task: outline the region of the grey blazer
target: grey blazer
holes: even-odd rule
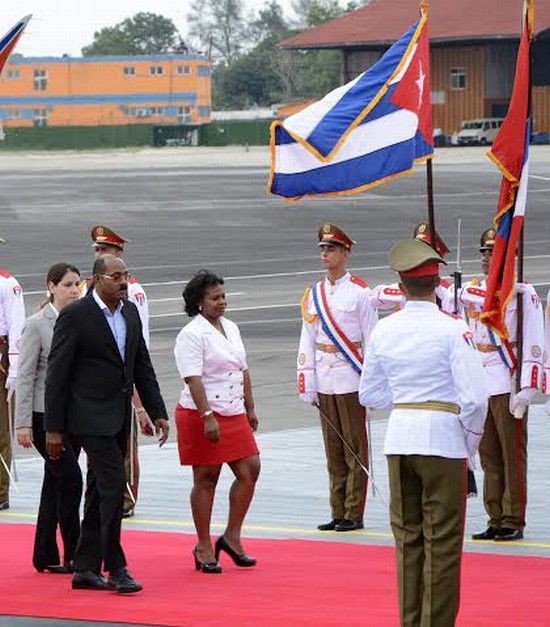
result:
[[[48,304],[38,312],[26,320],[21,339],[18,367],[18,373],[16,387],[16,395],[15,428],[32,427],[32,412],[44,412],[45,381],[48,358],[50,351],[54,328],[57,317],[52,307]]]

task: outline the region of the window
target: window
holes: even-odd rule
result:
[[[209,77],[210,75],[210,67],[205,65],[199,65],[197,68],[197,75],[200,77]]]
[[[46,109],[39,109],[34,111],[34,127],[42,127],[47,126],[48,118],[48,113]]]
[[[147,110],[147,115],[150,116],[163,116],[164,114],[164,108],[162,107],[149,107]]]
[[[46,70],[42,69],[34,69],[33,74],[33,83],[35,91],[45,91],[47,88],[47,74]]]
[[[176,73],[179,75],[188,75],[192,72],[189,65],[178,65],[176,68]]]
[[[199,106],[198,109],[198,113],[199,117],[206,117],[210,116],[211,112],[211,111],[209,106]]]
[[[465,68],[451,68],[450,73],[450,86],[451,90],[466,90],[466,72]]]
[[[163,67],[164,66],[150,66],[150,75],[155,76],[160,76],[164,74]]]
[[[178,107],[178,114],[177,114],[180,122],[185,122],[189,120],[191,116],[191,107],[189,106],[182,106]]]
[[[136,74],[136,68],[132,66],[125,66],[124,68],[123,66],[122,72],[124,76],[135,76]]]
[[[6,80],[16,80],[20,78],[20,70],[11,68],[6,70],[5,75]]]

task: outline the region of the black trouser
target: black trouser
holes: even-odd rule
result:
[[[124,465],[124,459],[128,434],[127,429],[123,428],[116,436],[97,436],[89,435],[76,437],[88,456],[88,472],[84,512],[79,540],[74,559],[74,568],[78,571],[92,571],[100,574],[102,563],[105,571],[114,572],[126,566],[126,560],[120,542],[124,492],[126,488]]]
[[[73,560],[80,530],[79,510],[82,494],[82,475],[78,462],[80,446],[72,436],[65,440],[65,448],[59,460],[51,460],[45,450],[45,434],[43,426],[43,413],[33,412],[33,439],[35,447],[44,459],[44,474],[37,520],[33,556],[33,565],[38,570],[43,570],[45,566],[59,564],[60,558],[56,536],[58,523],[63,543],[63,561],[66,563]]]

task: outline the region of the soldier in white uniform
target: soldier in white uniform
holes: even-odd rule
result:
[[[534,288],[527,284],[517,284],[517,291],[522,293],[523,309],[523,349],[521,357],[521,390],[515,394],[517,353],[517,299],[515,295],[507,306],[505,320],[510,336],[509,340],[502,340],[479,320],[486,294],[486,279],[480,281],[475,279],[461,287],[459,301],[463,308],[478,350],[482,356],[490,393],[488,414],[483,437],[479,449],[480,460],[484,475],[484,504],[488,517],[488,526],[484,531],[474,534],[472,539],[481,540],[510,541],[523,539],[527,493],[527,406],[532,402],[541,383],[543,366],[542,359],[544,338],[542,306]],[[496,233],[492,227],[483,232],[480,242],[483,274],[488,277]]]
[[[368,459],[365,409],[359,404],[357,392],[362,364],[362,349],[377,321],[377,314],[370,303],[370,294],[365,282],[347,271],[346,267],[349,254],[354,242],[338,226],[328,223],[321,225],[318,233],[321,261],[327,276],[306,291],[302,300],[303,321],[298,356],[297,372],[300,398],[307,403],[319,407],[329,477],[332,520],[317,527],[321,530],[351,531],[362,529],[367,487],[367,478],[361,464],[367,467]]]
[[[391,524],[396,544],[398,589],[401,625],[408,627],[429,626],[450,627],[455,624],[459,603],[460,570],[466,493],[467,459],[475,454],[483,430],[488,396],[481,359],[475,348],[467,325],[458,317],[441,311],[436,304],[435,290],[439,280],[439,265],[444,260],[432,247],[421,241],[410,239],[395,244],[389,252],[389,266],[400,274],[400,287],[408,301],[403,309],[380,321],[367,344],[359,391],[360,402],[367,408],[387,408],[391,410],[384,448],[389,470]]]
[[[138,441],[138,434],[135,421],[130,434],[125,460],[125,464],[127,484],[132,492],[132,497],[126,490],[123,511],[123,518],[133,517],[138,496],[139,476]],[[113,255],[117,257],[122,257],[124,252],[124,246],[128,241],[108,227],[101,225],[92,227],[91,235],[96,258],[106,255]],[[128,299],[136,305],[142,325],[143,336],[148,349],[150,341],[149,322],[149,310],[147,298],[144,289],[133,276],[128,279]],[[135,417],[143,434],[151,436],[153,432],[152,423],[135,390],[134,389],[133,404]]]
[[[21,334],[25,320],[25,311],[22,290],[17,280],[9,272],[0,269],[0,456],[0,511],[7,510],[9,506],[9,475],[6,469],[10,467],[12,459],[10,432],[10,417],[8,404],[16,388],[17,364]],[[5,242],[1,238],[0,243]]]

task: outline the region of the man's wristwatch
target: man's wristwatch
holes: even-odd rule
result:
[[[203,418],[206,418],[212,416],[213,416],[214,412],[210,409],[201,414],[202,419]]]

